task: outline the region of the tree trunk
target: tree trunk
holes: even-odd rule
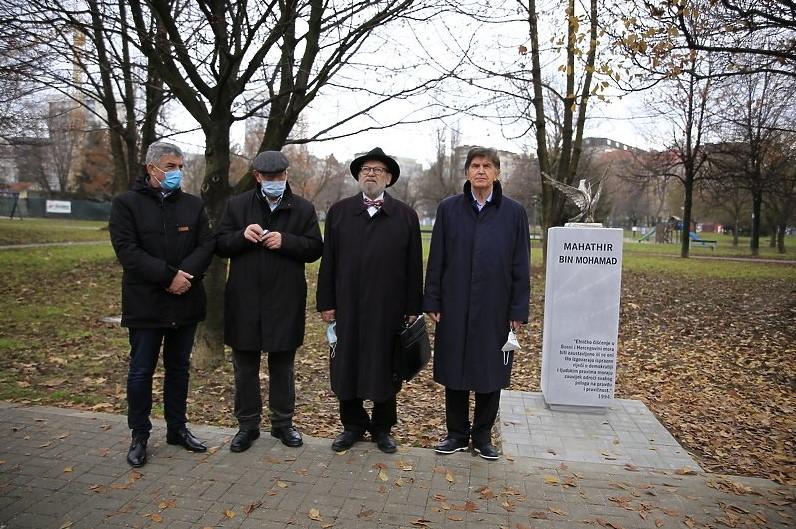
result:
[[[690,244],[691,210],[692,210],[693,198],[693,183],[694,179],[693,174],[686,174],[686,179],[684,183],[684,204],[681,235],[681,258],[689,258]]]
[[[207,294],[207,318],[198,328],[193,351],[193,365],[201,369],[211,369],[220,365],[224,359],[224,294],[227,266],[227,261],[215,257],[205,275],[204,284]],[[228,173],[230,164],[229,125],[220,121],[216,127],[205,129],[206,140],[205,159],[205,176],[203,186],[203,196],[212,227],[217,224],[230,193]]]
[[[739,237],[740,219],[736,216],[734,221],[733,230],[733,244],[732,242],[733,247],[738,247],[739,245]]]
[[[751,235],[750,245],[751,255],[755,256],[759,255],[759,245],[761,220],[762,198],[762,193],[754,190],[753,199],[753,207]]]
[[[785,241],[785,234],[787,226],[787,223],[783,223],[778,226],[777,233],[777,250],[779,254],[786,254]]]

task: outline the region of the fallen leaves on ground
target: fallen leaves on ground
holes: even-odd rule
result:
[[[794,285],[786,279],[729,279],[702,277],[695,279],[673,273],[627,272],[623,273],[616,397],[641,400],[706,471],[769,478],[784,484],[796,484],[796,446],[792,434],[792,418],[796,412],[793,382],[796,378],[796,338]],[[124,386],[128,358],[127,330],[97,319],[119,313],[120,268],[111,256],[105,260],[83,259],[56,274],[30,270],[0,270],[0,291],[6,292],[6,309],[0,315],[0,337],[9,342],[0,361],[0,397],[14,401],[122,413],[126,411]],[[307,310],[305,341],[296,358],[297,427],[308,435],[331,439],[340,432],[337,400],[329,388],[325,327],[315,311]],[[444,389],[432,380],[430,365],[404,387],[398,397],[399,424],[392,430],[398,442],[405,445],[431,447],[444,436]],[[189,410],[193,422],[235,427],[231,362],[226,361],[215,370],[193,370]],[[522,349],[515,364],[510,390],[539,391],[544,277],[534,270],[531,322],[518,334]],[[162,375],[153,380],[154,409],[162,408]],[[309,299],[313,299],[318,265],[308,266]],[[48,309],[31,319],[28,307],[40,307]],[[268,379],[263,379],[263,393],[268,394]]]

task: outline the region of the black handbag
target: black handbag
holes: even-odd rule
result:
[[[420,315],[411,325],[406,325],[399,333],[396,340],[395,361],[395,367],[396,373],[401,380],[408,381],[415,377],[425,366],[429,362],[431,355],[431,347],[424,316]]]

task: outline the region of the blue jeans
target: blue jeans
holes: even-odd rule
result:
[[[132,431],[132,437],[147,439],[152,426],[150,419],[152,404],[152,380],[156,368],[161,347],[163,347],[163,361],[165,373],[163,387],[164,416],[169,430],[179,430],[187,423],[186,406],[189,381],[190,359],[196,328],[196,323],[175,328],[129,328],[129,340],[131,348],[127,384],[128,416],[128,426]]]

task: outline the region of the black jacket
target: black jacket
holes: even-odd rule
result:
[[[393,357],[395,338],[403,323],[404,316],[420,314],[422,293],[422,247],[418,216],[412,208],[386,193],[380,210],[371,218],[363,202],[364,196],[360,193],[335,203],[326,216],[324,247],[317,288],[317,310],[322,311],[335,309],[337,344],[330,366],[331,387],[338,398],[344,400],[359,398],[382,403],[395,395],[397,387],[394,383]]]
[[[123,268],[122,291],[122,325],[128,327],[172,327],[200,322],[206,317],[206,299],[201,280],[212,258],[215,245],[202,199],[178,190],[163,198],[159,190],[151,187],[143,176],[135,184],[132,190],[120,194],[113,200],[109,225],[111,240],[118,259]],[[179,269],[194,276],[191,288],[182,295],[170,294],[167,289]]]
[[[225,294],[225,343],[236,350],[277,352],[295,349],[303,343],[305,326],[305,315],[307,288],[304,269],[306,263],[313,262],[321,256],[323,243],[315,209],[310,202],[292,193],[288,184],[281,201],[275,210],[271,211],[259,187],[230,198],[216,230],[217,238],[217,255],[231,258]],[[242,235],[249,224],[258,224],[265,229],[282,233],[282,247],[271,251],[263,245],[250,242]]]

